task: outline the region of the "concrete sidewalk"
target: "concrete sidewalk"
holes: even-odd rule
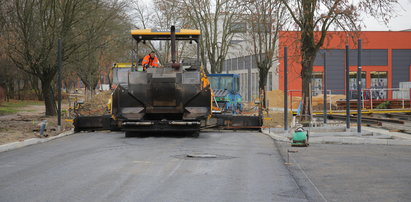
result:
[[[0,145],[0,152],[8,151],[24,147],[31,145],[47,142],[52,140],[67,136],[75,133],[74,132],[73,130],[69,130],[71,131],[66,131],[56,136],[54,136],[46,138],[33,138],[27,139],[23,141],[8,143],[9,144]]]
[[[324,126],[326,127],[307,128],[310,132],[309,143],[332,144],[365,144],[388,145],[402,145],[411,146],[411,135],[405,134],[406,133],[391,132],[387,130],[367,127],[362,127],[362,133],[357,133],[354,128],[347,130],[343,127],[336,127]],[[274,139],[280,141],[289,142],[291,143],[292,134],[292,130],[285,131],[281,128],[263,128],[262,131],[263,133],[268,135]]]

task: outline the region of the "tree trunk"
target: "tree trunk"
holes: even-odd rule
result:
[[[303,105],[302,118],[304,121],[306,117],[311,114],[310,107],[312,103],[311,104],[309,98],[311,91],[310,93],[309,87],[311,83],[312,78],[313,64],[316,56],[316,52],[314,47],[308,47],[304,48],[304,45],[302,48],[302,63],[301,61],[302,67],[301,73],[302,81],[302,94],[306,96],[303,97]],[[309,49],[309,51],[304,50],[304,49]]]
[[[69,81],[65,80],[62,82],[64,83],[65,91],[67,94],[70,94],[70,91],[72,87],[71,87],[69,83],[71,83]]]
[[[17,82],[17,94],[18,100],[21,100],[21,89],[20,91],[21,88],[20,83],[20,79],[18,79]]]
[[[5,101],[8,102],[9,102],[9,97],[10,99],[9,94],[9,88],[7,83],[6,82],[4,86],[5,96]]]
[[[92,100],[93,98],[94,93],[95,95],[95,89],[90,87],[88,88],[89,96],[89,100]]]
[[[216,72],[215,63],[214,62],[210,60],[210,62],[209,60],[210,66],[211,74],[215,74],[219,72]]]
[[[14,90],[14,86],[13,81],[9,81],[7,86],[7,90],[8,102],[10,99],[14,99],[15,98],[14,95],[15,95]]]
[[[38,100],[43,101],[43,96],[41,91],[38,86],[39,86],[38,83],[38,77],[32,77],[34,78],[30,78],[29,81],[31,85],[31,89],[33,89],[36,95]]]
[[[256,64],[258,65],[259,73],[259,98],[260,102],[258,111],[258,115],[260,118],[260,122],[262,125],[263,121],[263,112],[266,107],[266,95],[265,88],[267,81],[267,76],[269,68],[265,67],[267,66],[267,63],[263,62],[260,64]]]
[[[266,95],[265,88],[267,83],[267,79],[268,73],[269,68],[265,67],[259,67],[259,83],[260,101],[261,105],[260,105],[262,109],[266,108]]]
[[[301,63],[302,67],[301,73],[302,81],[302,94],[304,95],[303,99],[303,103],[302,118],[303,120],[310,115],[311,104],[308,98],[310,97],[311,92],[309,92],[309,87],[311,83],[313,66],[317,51],[316,45],[314,39],[314,16],[312,13],[313,8],[316,6],[316,2],[309,0],[302,0],[302,8],[304,16],[302,23],[301,32],[301,49],[300,49],[302,57]]]
[[[51,80],[41,80],[42,92],[43,97],[45,105],[46,115],[47,116],[52,116],[56,115],[56,105],[52,89],[51,82],[52,84]]]
[[[109,89],[113,88],[112,87],[112,80],[111,82],[110,76],[111,75],[107,74],[107,77],[109,85]]]

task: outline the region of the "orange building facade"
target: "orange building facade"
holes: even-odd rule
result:
[[[358,54],[357,49],[357,40],[358,38],[362,39],[362,55],[361,59],[363,88],[370,88],[393,89],[399,88],[401,82],[411,81],[411,32],[407,31],[366,31],[358,33],[357,39],[355,39],[345,32],[328,32],[327,37],[322,48],[317,54],[313,69],[313,90],[322,91],[324,71],[324,57],[325,55],[327,74],[327,89],[332,90],[334,94],[344,94],[345,84],[345,47],[349,44],[350,82],[350,89],[355,89]],[[284,47],[288,47],[288,89],[295,91],[301,90],[302,80],[300,76],[301,68],[301,57],[299,49],[299,32],[293,31],[284,31],[280,33],[279,48],[280,63],[279,68],[279,89],[284,90]],[[392,98],[392,93],[387,90],[381,98]],[[297,91],[294,95],[301,95]],[[316,37],[320,34],[316,32]]]

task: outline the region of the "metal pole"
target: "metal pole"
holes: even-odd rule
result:
[[[62,40],[60,39],[58,39],[58,46],[57,59],[58,77],[57,81],[58,95],[58,123],[57,130],[60,131],[61,129],[61,95],[62,81],[61,77],[62,65]]]
[[[362,93],[362,77],[361,72],[362,74],[361,59],[362,41],[360,38],[358,41],[358,59],[357,78],[357,96],[358,94],[357,103],[357,132],[360,133],[361,133],[361,112],[362,104],[361,99]]]
[[[288,53],[288,48],[286,47],[284,47],[284,130],[288,131],[288,92],[288,75],[287,77],[288,69],[288,63],[287,65],[288,59],[287,61]]]
[[[131,71],[138,71],[138,59],[139,61],[138,56],[138,43],[140,42],[136,41],[136,65],[133,66],[133,63],[131,63],[131,68],[132,66]],[[142,60],[141,62],[143,62]]]
[[[324,96],[323,101],[323,106],[324,110],[323,115],[324,123],[327,123],[327,79],[326,62],[326,53],[324,52],[324,68],[323,72],[324,70],[324,76],[323,74],[324,82],[323,80],[324,86],[323,92]]]
[[[171,55],[173,65],[175,62],[176,64],[176,39],[175,30],[175,26],[171,26],[171,32],[170,30],[171,36]]]
[[[349,84],[350,86],[349,77],[349,47],[350,46],[346,45],[346,68],[345,72],[346,80],[346,128],[350,128],[350,97]]]

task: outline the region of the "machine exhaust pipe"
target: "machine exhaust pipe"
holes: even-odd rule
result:
[[[176,39],[175,30],[175,26],[171,26],[171,52],[172,62],[171,67],[175,69],[176,70],[178,70],[180,68],[180,64],[176,62]]]
[[[171,26],[171,52],[172,62],[173,64],[176,63],[176,41],[175,30],[175,26]]]

